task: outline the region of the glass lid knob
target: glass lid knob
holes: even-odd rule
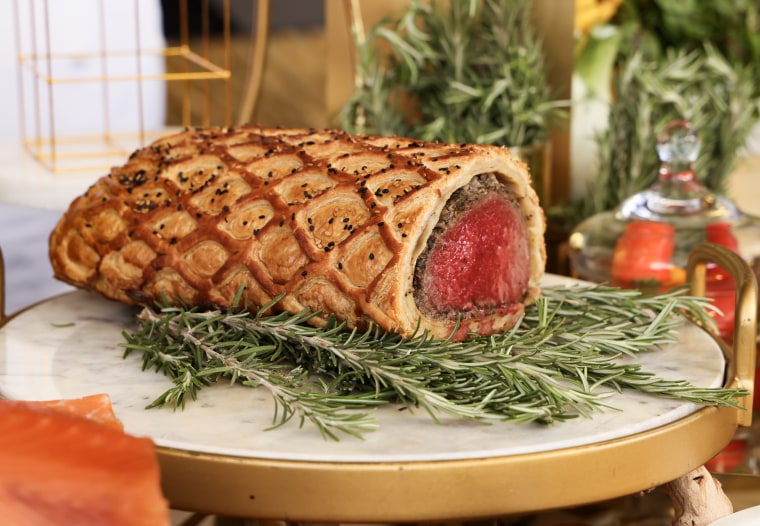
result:
[[[670,166],[670,171],[690,170],[692,165],[697,159],[700,153],[701,143],[697,131],[688,123],[684,121],[674,121],[665,127],[658,136],[657,145],[657,153],[661,162]]]
[[[671,122],[664,127],[657,138],[656,149],[660,164],[657,180],[651,187],[628,198],[620,205],[620,219],[639,219],[677,223],[682,226],[704,224],[717,220],[737,217],[738,211],[733,203],[714,194],[697,180],[693,167],[700,154],[701,142],[696,128],[686,121],[679,120]]]

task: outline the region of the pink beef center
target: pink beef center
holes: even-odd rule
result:
[[[497,307],[521,302],[527,288],[530,272],[528,239],[525,225],[516,207],[501,195],[491,194],[461,216],[437,241],[431,249],[426,268],[426,291],[429,302],[440,312],[457,311],[467,311],[477,308]]]

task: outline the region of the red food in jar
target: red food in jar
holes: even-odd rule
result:
[[[735,284],[729,273],[713,262],[707,266],[706,287],[706,296],[712,298],[715,306],[719,309],[720,313],[713,313],[720,335],[727,339],[731,339],[734,327],[736,299],[736,293]],[[733,251],[738,253],[738,242],[732,233],[730,223],[717,222],[706,225],[706,241],[721,245]]]
[[[637,283],[654,281],[663,285],[675,285],[674,280],[681,280],[682,271],[671,262],[674,253],[675,241],[675,228],[669,224],[652,221],[637,220],[627,224],[624,233],[618,240],[614,250],[611,271],[614,282],[619,285],[635,287]]]

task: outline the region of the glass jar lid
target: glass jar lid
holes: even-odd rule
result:
[[[743,213],[731,200],[713,193],[698,181],[693,168],[701,147],[697,130],[686,121],[673,121],[659,133],[656,150],[660,163],[657,179],[652,186],[627,198],[615,209],[597,214],[585,220],[574,229],[569,238],[569,256],[572,273],[581,279],[643,289],[651,292],[660,291],[684,283],[688,255],[699,243],[710,242],[721,244],[735,251],[751,262],[760,259],[760,220]]]

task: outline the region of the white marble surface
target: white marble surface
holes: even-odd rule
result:
[[[171,385],[164,376],[142,370],[138,354],[122,360],[121,330],[130,324],[134,310],[80,291],[47,301],[13,318],[0,332],[0,394],[15,399],[49,399],[75,397],[104,392],[111,396],[116,414],[124,422],[127,432],[152,437],[159,445],[191,451],[283,460],[349,462],[421,461],[492,457],[544,451],[596,443],[648,430],[679,419],[699,409],[693,404],[656,398],[627,391],[608,400],[615,408],[588,418],[581,418],[549,427],[503,423],[487,426],[446,418],[438,425],[424,412],[411,414],[392,405],[376,412],[380,427],[362,440],[346,437],[339,442],[325,440],[310,425],[300,430],[296,421],[276,430],[266,431],[272,421],[272,404],[266,390],[224,385],[202,389],[198,400],[189,403],[184,411],[146,410],[145,406]],[[720,386],[723,378],[723,359],[715,342],[695,326],[684,326],[679,343],[641,357],[644,368],[666,378],[686,379],[700,386]]]
[[[760,522],[760,506],[745,509],[722,518],[709,524],[709,526],[757,526]]]

